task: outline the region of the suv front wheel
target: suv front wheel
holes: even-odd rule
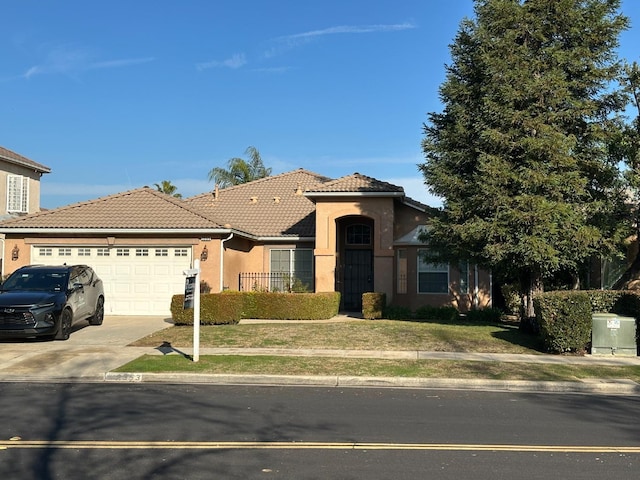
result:
[[[58,330],[55,337],[56,340],[68,340],[70,336],[72,324],[72,314],[70,310],[66,309],[62,311],[59,319]]]

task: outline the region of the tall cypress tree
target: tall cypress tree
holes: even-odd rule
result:
[[[432,260],[466,258],[520,281],[526,308],[524,319],[533,316],[532,296],[543,288],[543,281],[561,271],[576,272],[589,257],[612,249],[618,224],[610,219],[618,214],[619,176],[615,162],[609,160],[606,147],[612,117],[624,107],[619,94],[612,86],[620,67],[616,54],[619,34],[628,26],[628,19],[619,12],[620,0],[475,0],[475,19],[463,20],[451,48],[452,63],[446,67],[446,78],[439,91],[444,110],[430,114],[424,128],[423,149],[426,161],[419,166],[430,190],[444,199],[443,205],[423,239],[428,243]]]

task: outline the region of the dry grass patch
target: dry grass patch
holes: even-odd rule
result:
[[[353,320],[330,323],[284,323],[204,326],[200,328],[200,348],[214,347],[259,348],[288,348],[293,349],[310,348],[323,349],[448,351],[486,353],[540,353],[539,338],[521,333],[516,327],[510,325],[464,324],[378,320],[374,321]],[[170,327],[137,341],[131,345],[156,347],[168,342],[176,348],[192,346],[193,340],[193,327]]]

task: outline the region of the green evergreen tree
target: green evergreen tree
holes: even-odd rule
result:
[[[209,180],[214,182],[222,188],[226,187],[250,182],[265,177],[270,176],[272,169],[265,167],[258,151],[255,147],[249,146],[244,153],[249,156],[249,160],[235,157],[228,161],[228,168],[215,167],[209,173]]]
[[[610,215],[619,215],[619,171],[605,149],[616,113],[624,107],[619,93],[610,87],[620,71],[616,51],[619,36],[629,22],[619,11],[619,0],[475,0],[475,19],[463,20],[451,49],[452,60],[440,90],[443,112],[430,113],[424,128],[423,149],[426,161],[419,166],[429,190],[445,200],[423,240],[428,242],[431,260],[466,258],[520,282],[524,302],[523,327],[533,315],[532,295],[543,289],[543,280],[565,270],[575,275],[591,256],[613,250],[619,225]]]
[[[632,63],[625,65],[621,79],[621,83],[624,91],[627,95],[634,115],[630,121],[623,121],[620,126],[619,134],[612,143],[613,157],[617,160],[625,163],[626,167],[624,174],[627,189],[625,193],[631,210],[629,228],[636,244],[636,255],[630,266],[612,288],[630,288],[637,289],[640,285],[640,157],[640,67],[636,61]]]

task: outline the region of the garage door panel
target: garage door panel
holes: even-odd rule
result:
[[[184,270],[191,268],[191,247],[170,248],[162,247],[120,247],[114,248],[78,246],[54,246],[48,247],[33,247],[32,252],[33,263],[54,264],[86,264],[92,267],[103,281],[105,293],[105,313],[116,315],[170,315],[171,296],[184,292]],[[179,249],[180,257],[175,253]],[[129,255],[124,255],[128,249]]]

